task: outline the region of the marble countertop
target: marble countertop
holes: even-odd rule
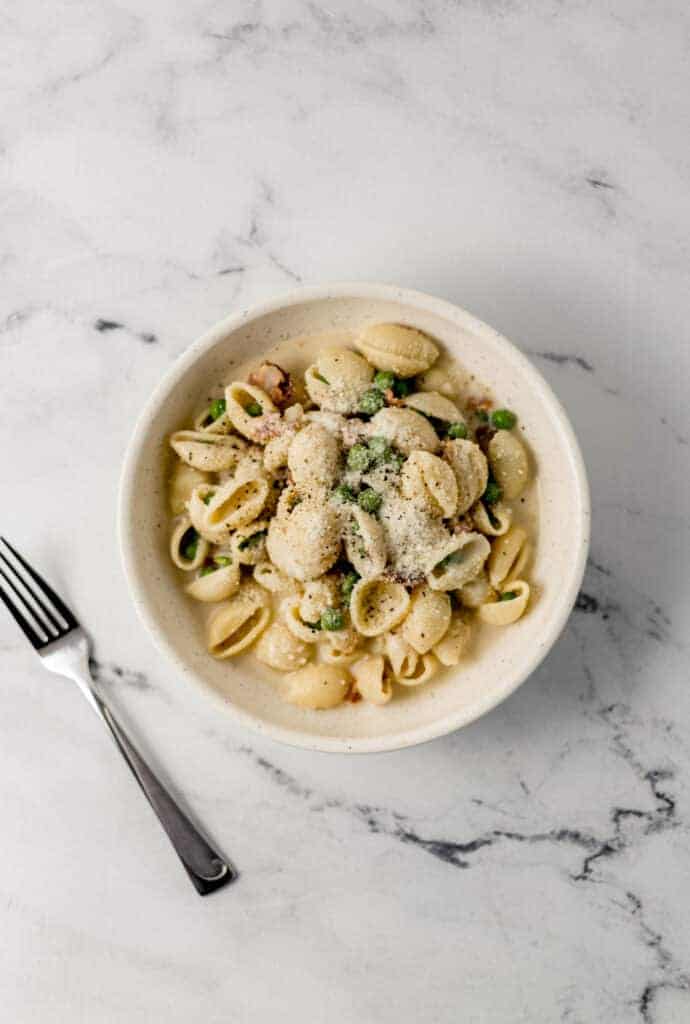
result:
[[[690,339],[688,335],[690,20],[686,3],[445,2],[186,2],[28,3],[6,9],[2,68],[0,288],[3,530],[68,596],[93,634],[99,681],[154,762],[241,870],[239,883],[203,901],[192,890],[154,819],[76,688],[44,673],[10,620],[1,616],[0,789],[3,827],[0,995],[7,1024],[126,1024],[220,1022],[568,1024],[670,1024],[690,1020],[690,732],[688,554]],[[571,623],[545,663],[509,701],[466,730],[414,750],[359,759],[287,749],[239,730],[203,694],[190,694],[155,651],[130,605],[115,540],[115,503],[120,462],[137,413],[161,374],[197,335],[228,312],[296,285],[345,279],[386,280],[452,299],[504,332],[530,354],[562,398],[581,440],[593,490],[594,522],[591,561]]]

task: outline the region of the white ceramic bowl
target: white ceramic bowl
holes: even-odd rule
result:
[[[119,518],[122,555],[135,606],[157,645],[171,658],[182,676],[221,698],[218,707],[253,729],[289,744],[324,751],[351,752],[387,751],[412,745],[446,734],[480,717],[512,693],[540,663],[559,636],[578,594],[588,550],[590,514],[588,487],[579,447],[562,407],[541,375],[510,342],[460,308],[428,295],[391,286],[367,284],[344,284],[300,289],[228,317],[192,344],[159,384],[140,417],[127,453],[121,484]],[[189,422],[213,383],[232,379],[231,363],[237,364],[292,336],[385,321],[411,323],[438,339],[482,383],[489,387],[501,405],[515,410],[537,466],[539,525],[535,561],[530,575],[538,595],[523,620],[494,634],[477,655],[422,687],[400,691],[385,708],[349,703],[325,712],[303,710],[282,701],[257,662],[214,661],[206,652],[197,615],[183,592],[167,553],[169,532],[166,489],[169,433]]]

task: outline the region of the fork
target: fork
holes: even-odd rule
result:
[[[166,832],[175,850],[198,893],[206,895],[233,881],[237,876],[236,870],[213,849],[150,769],[96,689],[89,667],[89,641],[73,613],[49,585],[4,538],[0,538],[6,549],[0,548],[0,575],[5,584],[0,583],[0,598],[37,652],[48,670],[74,680],[84,696],[108,728],[117,746]],[[7,556],[7,551],[14,557],[11,561]]]

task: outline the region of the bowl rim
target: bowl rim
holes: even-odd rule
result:
[[[220,320],[188,346],[163,375],[141,410],[126,450],[121,473],[117,509],[118,539],[122,563],[135,609],[157,648],[168,658],[183,677],[218,704],[240,725],[293,747],[331,753],[381,753],[407,748],[446,735],[480,718],[509,697],[531,675],[553,647],[562,632],[574,606],[584,574],[589,548],[591,521],[590,491],[580,446],[564,408],[545,378],[518,347],[489,325],[453,303],[416,290],[383,283],[339,282],[299,287],[239,310]],[[568,583],[561,591],[548,623],[546,633],[518,675],[471,706],[436,721],[380,737],[344,738],[317,735],[268,723],[235,705],[208,685],[180,658],[157,621],[134,555],[134,518],[130,513],[134,497],[134,483],[138,462],[161,401],[200,356],[216,346],[237,328],[281,309],[310,302],[332,299],[377,299],[396,302],[446,318],[471,333],[490,337],[499,348],[504,348],[524,372],[555,419],[572,461],[579,507],[577,519],[580,529],[578,549]]]

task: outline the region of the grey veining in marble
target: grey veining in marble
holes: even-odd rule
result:
[[[503,2],[266,2],[36,3],[7,5],[3,21],[0,237],[0,349],[2,360],[3,529],[69,596],[95,638],[93,669],[129,728],[242,871],[239,884],[203,903],[190,889],[155,822],[75,689],[43,674],[9,620],[1,619],[0,788],[4,824],[0,990],[3,1018],[12,1024],[273,1021],[472,1024],[679,1024],[690,1019],[690,739],[688,555],[690,339],[688,335],[690,14],[685,3]],[[563,399],[582,443],[593,489],[594,523],[591,558],[576,609],[558,645],[534,676],[508,702],[468,729],[412,751],[350,759],[278,747],[237,730],[158,658],[131,609],[115,549],[114,512],[120,461],[137,412],[162,373],[196,336],[227,312],[296,284],[345,279],[388,280],[448,297],[502,330],[530,355]]]

